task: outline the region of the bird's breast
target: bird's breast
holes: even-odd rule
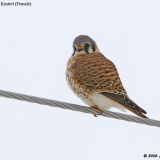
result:
[[[75,64],[77,59],[75,58],[77,57],[72,56],[69,60],[67,64],[66,76],[67,82],[69,86],[74,92],[77,95],[84,98],[90,98],[92,94],[92,89],[84,84],[83,85],[83,81],[80,78],[80,77],[74,74],[74,67],[73,67]]]

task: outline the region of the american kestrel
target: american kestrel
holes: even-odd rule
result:
[[[81,36],[76,37],[73,43],[73,49],[74,51],[67,64],[66,78],[69,85],[76,95],[82,99],[88,106],[95,109],[101,113],[106,111],[111,107],[116,107],[122,110],[128,109],[130,111],[143,118],[148,118],[144,114],[148,113],[141,108],[129,98],[123,86],[116,68],[114,64],[100,52],[95,41],[88,36],[84,35],[79,35]]]

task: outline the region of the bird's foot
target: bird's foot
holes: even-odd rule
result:
[[[92,114],[96,117],[99,117],[97,116],[103,114],[102,113],[102,111],[95,105],[88,108],[91,108],[97,111],[98,112],[100,113],[98,115],[96,114]]]

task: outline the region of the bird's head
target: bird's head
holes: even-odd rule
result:
[[[87,54],[92,53],[98,51],[99,51],[95,42],[95,41],[88,36],[86,35],[81,35],[77,37],[74,39],[73,45],[73,49],[74,51],[73,55],[78,54]]]

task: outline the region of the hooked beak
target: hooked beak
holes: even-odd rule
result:
[[[72,56],[75,55],[75,52],[79,52],[83,50],[84,50],[84,45],[82,44],[78,44],[80,45],[74,45],[74,51],[72,55]]]
[[[84,50],[84,45],[80,44],[78,46],[77,44],[76,50],[79,52],[83,50]]]

